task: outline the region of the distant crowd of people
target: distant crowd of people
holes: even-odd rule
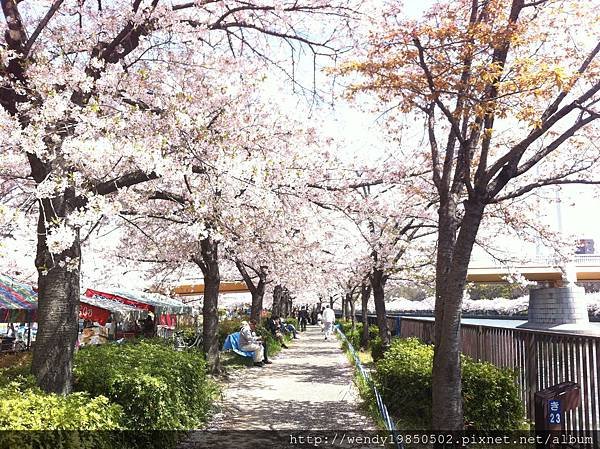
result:
[[[295,308],[293,311],[293,316],[297,318],[298,320],[301,331],[305,331],[307,324],[318,325],[321,327],[321,331],[325,334],[325,340],[328,340],[331,334],[335,320],[335,314],[332,308],[327,304],[322,308],[317,305],[313,306],[309,311],[309,305],[304,305],[299,308]]]

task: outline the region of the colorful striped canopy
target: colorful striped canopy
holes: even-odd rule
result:
[[[5,275],[0,275],[0,322],[27,322],[36,320],[37,304],[37,294],[31,286],[17,281]]]
[[[191,314],[193,310],[191,306],[186,305],[182,301],[157,294],[109,287],[101,287],[98,289],[87,289],[84,295],[88,297],[100,296],[106,298],[126,304],[161,315],[162,314]]]

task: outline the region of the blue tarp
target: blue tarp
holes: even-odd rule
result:
[[[231,350],[240,355],[246,357],[253,357],[254,353],[249,351],[243,351],[239,349],[239,342],[240,332],[236,332],[228,335],[224,343],[222,351]]]

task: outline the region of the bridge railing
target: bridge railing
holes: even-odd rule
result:
[[[600,266],[600,254],[583,254],[579,255],[576,255],[574,261],[577,266]]]
[[[471,260],[469,264],[469,268],[491,268],[526,267],[558,267],[566,265],[564,259],[555,256],[541,255],[531,255],[529,256],[521,256],[517,259],[503,261],[491,258],[480,258],[476,257]],[[577,266],[600,266],[600,254],[578,254],[573,256],[572,262]]]
[[[515,370],[521,398],[525,406],[528,418],[534,420],[534,392],[565,381],[577,382],[581,388],[581,404],[577,409],[566,413],[566,430],[600,430],[600,337],[537,331],[524,329],[505,328],[483,325],[461,324],[461,336],[462,352],[476,360],[487,361],[499,367]],[[430,320],[404,317],[399,320],[394,316],[396,334],[402,337],[416,337],[427,343],[433,342],[434,332],[434,322]]]

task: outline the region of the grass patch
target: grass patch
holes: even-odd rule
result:
[[[374,361],[372,355],[370,351],[362,351],[362,350],[357,352],[358,357],[361,363],[365,368],[369,369],[373,368]]]
[[[244,357],[239,355],[232,351],[220,352],[220,360],[222,368],[231,369],[237,369],[247,367],[251,367],[253,364],[253,357]]]
[[[354,366],[354,376],[353,380],[358,390],[361,401],[359,405],[359,409],[373,420],[379,430],[387,431],[385,423],[380,415],[375,396],[371,385],[364,379],[355,363],[354,356],[349,350],[348,345],[345,340],[336,332],[336,337],[342,341],[342,348],[348,360]],[[368,372],[373,365],[373,359],[370,351],[356,351],[355,347],[356,353],[360,362]]]
[[[385,423],[380,414],[372,387],[368,383],[362,376],[357,368],[355,366],[354,373],[354,382],[358,390],[361,401],[359,405],[360,410],[369,416],[375,423],[378,429],[383,431],[387,431]]]

